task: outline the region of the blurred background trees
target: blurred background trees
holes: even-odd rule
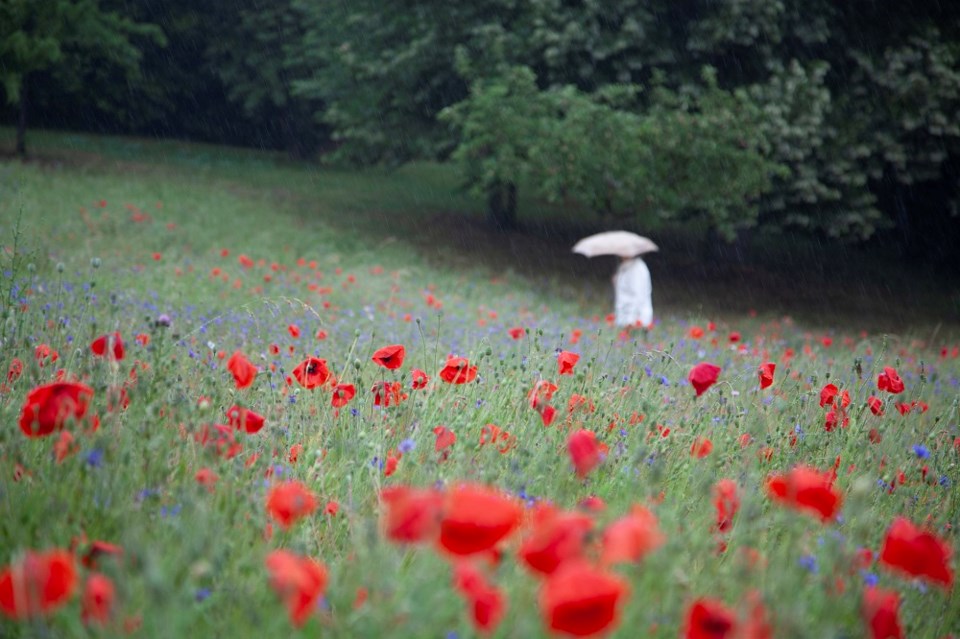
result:
[[[517,191],[624,224],[697,220],[709,233],[731,240],[755,227],[771,233],[797,229],[834,238],[865,240],[880,233],[895,234],[906,253],[947,257],[960,239],[960,4],[943,2],[903,3],[883,0],[480,0],[464,4],[439,1],[209,0],[0,0],[0,60],[9,124],[17,123],[24,77],[28,77],[31,119],[39,126],[141,134],[283,149],[292,156],[358,165],[397,164],[417,159],[454,160],[462,167],[467,185],[487,203],[491,220],[503,229],[522,222]]]

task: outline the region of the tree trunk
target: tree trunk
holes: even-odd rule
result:
[[[26,138],[27,122],[28,104],[27,81],[26,75],[21,77],[19,96],[19,113],[16,136],[16,154],[21,158],[25,158],[26,154]]]
[[[488,189],[488,217],[490,222],[496,230],[503,231],[510,230],[516,227],[517,219],[517,188],[515,183],[495,181]]]
[[[294,122],[295,115],[291,114],[288,107],[282,114],[280,118],[281,133],[284,146],[289,158],[296,161],[306,159],[309,153],[308,148],[309,145],[301,133],[297,131]]]
[[[705,259],[719,265],[726,264],[746,264],[749,260],[747,255],[750,236],[750,229],[738,229],[732,242],[727,240],[714,225],[709,225],[704,242],[704,249],[703,254]]]

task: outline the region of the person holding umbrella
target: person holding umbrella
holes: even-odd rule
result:
[[[658,247],[648,238],[624,231],[611,231],[590,236],[579,241],[573,248],[573,252],[590,257],[598,255],[615,255],[621,257],[621,263],[613,278],[615,297],[615,324],[626,329],[637,327],[648,329],[653,325],[652,283],[648,267],[640,256],[645,253],[657,251]]]

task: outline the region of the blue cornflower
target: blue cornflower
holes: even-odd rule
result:
[[[864,584],[869,587],[876,586],[879,580],[877,575],[873,573],[866,571],[860,571],[863,578]]]
[[[913,452],[917,455],[917,457],[921,459],[925,459],[929,457],[929,450],[925,446],[917,444],[912,447]]]
[[[160,512],[161,517],[165,518],[169,516],[169,517],[173,517],[179,514],[182,508],[181,504],[177,504],[171,507],[162,506]]]
[[[87,453],[84,460],[87,465],[91,467],[98,468],[102,466],[103,456],[103,451],[97,448],[93,448]]]
[[[206,588],[200,588],[195,591],[194,597],[196,602],[200,603],[209,598],[212,593],[210,589]]]
[[[159,490],[146,488],[139,491],[135,499],[137,502],[141,502],[150,497],[154,496],[159,495]]]
[[[398,450],[402,453],[408,453],[414,450],[416,446],[416,442],[412,439],[408,438],[402,441],[398,446]]]
[[[804,568],[813,574],[817,574],[818,570],[816,558],[811,555],[805,555],[800,558],[798,562],[800,566]]]

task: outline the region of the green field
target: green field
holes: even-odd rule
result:
[[[16,586],[38,561],[32,552],[71,548],[76,582],[49,611],[0,616],[0,636],[324,636],[473,637],[473,605],[492,611],[492,636],[533,637],[551,634],[546,616],[557,594],[573,596],[572,624],[609,612],[585,573],[622,588],[608,632],[615,636],[866,637],[865,592],[896,591],[905,636],[938,638],[960,629],[955,556],[930,558],[946,546],[957,548],[960,523],[960,370],[956,283],[922,271],[893,271],[878,256],[819,255],[815,243],[781,241],[758,263],[706,272],[689,237],[663,228],[663,262],[651,257],[658,325],[648,334],[622,335],[607,323],[610,262],[587,263],[565,249],[590,226],[532,202],[525,205],[526,229],[501,238],[485,230],[480,205],[459,191],[456,170],[428,163],[361,173],[290,164],[276,155],[198,145],[47,133],[33,137],[34,159],[0,164],[3,310],[0,409],[8,426],[0,434],[0,597],[3,609],[5,573],[17,600]],[[49,436],[28,438],[19,426],[32,390],[57,380],[81,382],[93,391],[85,414],[76,419],[57,414]],[[390,488],[436,489],[440,505],[421,510],[423,541],[407,545],[390,540]],[[792,506],[771,497],[771,481],[801,465],[821,472],[811,490],[843,501],[823,518],[802,505],[808,492],[787,492]],[[454,562],[448,541],[466,482],[502,492],[471,511],[457,533],[492,543]],[[285,529],[267,505],[271,491],[295,479],[312,493],[317,509]],[[310,390],[290,377],[308,356],[323,359],[338,382],[355,385],[356,398],[335,409],[331,380]],[[739,633],[691,634],[684,621],[696,600],[722,601]],[[905,568],[880,555],[896,517],[903,517],[932,534],[906,551]],[[93,574],[104,574],[116,588],[101,626],[83,617],[85,585]],[[585,429],[606,449],[597,465],[578,476],[571,462],[570,437]],[[529,570],[522,556],[537,541],[568,559],[549,578]],[[322,563],[328,576],[323,587],[295,566],[266,562],[280,548]],[[451,355],[467,358],[478,374],[467,384],[445,384],[440,373]],[[736,511],[722,524],[713,491],[722,478],[736,482]],[[718,382],[697,397],[687,375],[701,361],[721,367]],[[239,388],[226,363],[239,350],[260,370],[250,386]],[[116,331],[126,347],[120,360],[94,356],[90,343]],[[255,434],[230,427],[228,414],[235,405],[266,418]],[[377,348],[404,345],[403,365],[389,370],[371,360]],[[624,521],[640,526],[627,545],[631,561],[614,560]],[[905,387],[899,394],[877,388],[884,367],[896,369]],[[760,389],[756,369],[765,362],[777,363],[772,387]],[[558,374],[559,351],[580,354],[572,375]],[[373,387],[398,383],[389,406],[376,405]],[[457,589],[452,576],[466,566],[482,577]],[[94,540],[117,545],[123,553],[89,553]],[[516,519],[495,535],[497,508]],[[842,392],[824,407],[821,390],[830,383]],[[294,596],[303,595],[302,617],[287,616]],[[637,506],[650,510],[652,519],[623,520]],[[431,378],[424,388],[413,388],[415,368]],[[200,470],[219,477],[214,486],[197,481]],[[489,424],[509,434],[491,445]],[[566,513],[557,524],[547,503]]]

